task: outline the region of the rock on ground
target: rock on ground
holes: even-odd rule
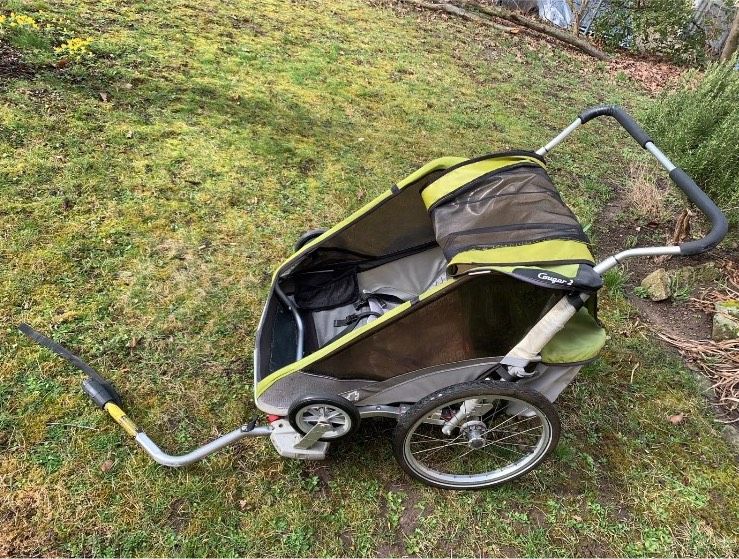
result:
[[[671,295],[669,276],[664,268],[659,268],[648,275],[641,281],[641,286],[646,292],[649,297],[652,301],[662,301],[668,299]]]
[[[721,341],[739,338],[739,300],[728,300],[715,303],[715,312],[713,320],[712,339],[715,341]]]

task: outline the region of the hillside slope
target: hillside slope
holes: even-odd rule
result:
[[[355,0],[284,2],[153,0],[146,2],[9,0],[7,8],[92,39],[91,56],[79,62],[52,50],[58,38],[0,38],[13,53],[0,78],[0,287],[0,553],[127,556],[196,555],[312,556],[435,555],[729,555],[736,553],[739,488],[735,461],[691,375],[652,341],[613,281],[604,293],[600,314],[611,335],[602,359],[587,368],[560,400],[565,435],[555,456],[538,471],[500,490],[472,493],[439,492],[410,482],[394,464],[390,446],[391,424],[366,422],[355,439],[335,446],[327,463],[280,460],[267,440],[249,440],[184,471],[167,470],[154,464],[81,395],[78,372],[18,335],[15,324],[26,321],[78,351],[112,379],[126,397],[130,414],[166,449],[186,449],[232,428],[251,416],[251,354],[255,330],[271,272],[302,231],[334,223],[428,160],[443,155],[473,155],[510,147],[536,148],[550,139],[585,106],[614,101],[633,108],[648,102],[635,84],[580,55],[530,39],[475,30],[464,23]],[[632,144],[617,128],[598,123],[582,130],[551,157],[551,172],[583,222],[591,225],[613,190],[623,183]],[[667,418],[681,411],[687,418],[675,426]]]

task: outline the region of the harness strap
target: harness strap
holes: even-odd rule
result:
[[[28,324],[22,323],[17,327],[21,332],[35,342],[60,356],[71,364],[85,373],[94,383],[92,384],[86,381],[86,386],[83,382],[86,391],[99,405],[103,405],[88,391],[88,388],[94,392],[98,391],[101,386],[104,390],[104,395],[118,405],[122,406],[122,399],[110,382],[99,374],[96,370],[71,351],[30,327]],[[93,386],[96,382],[98,386]]]
[[[383,314],[372,310],[360,313],[352,314],[341,320],[334,320],[334,327],[347,326],[324,344],[327,345],[355,329],[363,319],[372,316],[379,317]]]

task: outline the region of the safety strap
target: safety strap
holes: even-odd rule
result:
[[[369,306],[371,310],[373,306],[377,306],[372,304],[375,303],[384,310],[387,306],[387,302],[383,298],[388,296],[378,294],[370,293],[366,293],[361,295],[359,299],[354,304],[355,309],[358,310],[365,306]]]
[[[343,319],[334,321],[334,326],[336,327],[347,326],[324,344],[327,345],[354,330],[363,319],[373,316],[378,317],[382,315],[382,313],[370,311],[360,313],[352,314]]]
[[[71,364],[85,373],[92,379],[105,388],[110,396],[116,404],[123,406],[122,401],[120,396],[110,382],[99,374],[97,371],[79,357],[63,346],[55,342],[32,328],[28,324],[22,323],[17,327],[22,333],[40,345],[55,353],[66,360]]]
[[[343,319],[339,319],[334,321],[334,327],[349,326],[355,327],[361,320],[370,316],[374,316],[377,317],[381,316],[381,313],[374,311],[367,311],[360,313],[354,313],[349,315]]]

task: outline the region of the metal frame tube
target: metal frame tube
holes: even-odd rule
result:
[[[680,255],[680,246],[658,246],[656,247],[643,247],[625,250],[607,258],[599,263],[593,268],[597,273],[601,274],[619,264],[624,260],[628,258],[667,255]]]
[[[654,143],[650,141],[645,144],[644,148],[652,154],[658,161],[669,173],[677,167],[672,162]]]
[[[583,123],[579,117],[574,121],[547,144],[544,146],[538,149],[535,153],[542,156],[549,152],[571,134],[575,130]]]
[[[278,285],[278,280],[276,280],[274,284],[274,290],[280,299],[288,308],[293,315],[296,322],[298,332],[297,333],[296,361],[300,360],[303,356],[304,350],[304,326],[302,318],[294,303],[291,301]]]
[[[162,465],[175,468],[185,466],[194,463],[219,450],[244,438],[250,437],[269,436],[273,429],[268,426],[255,427],[250,429],[248,425],[244,425],[186,454],[180,455],[172,455],[165,453],[144,431],[139,431],[135,437],[137,443],[153,460]]]

